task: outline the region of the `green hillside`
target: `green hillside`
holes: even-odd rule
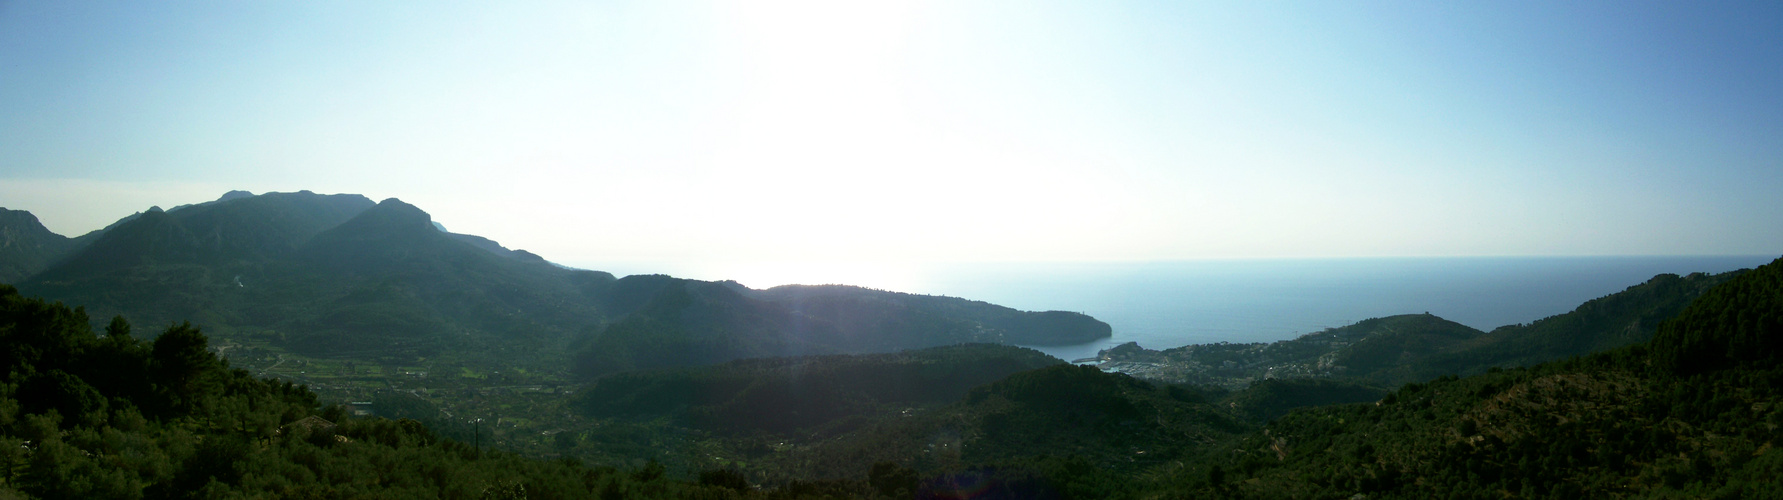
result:
[[[1487,333],[1425,313],[1375,318],[1274,343],[1190,345],[1156,352],[1131,343],[1102,352],[1100,364],[1146,378],[1175,383],[1214,384],[1237,390],[1259,380],[1305,378],[1337,379],[1379,387],[1393,387],[1452,374],[1480,374],[1493,367],[1503,368],[1532,365],[1634,344],[1651,338],[1663,320],[1672,317],[1706,291],[1741,274],[1737,271],[1713,275],[1697,273],[1682,277],[1665,274],[1613,294],[1583,303],[1572,311],[1526,324],[1502,326]]]
[[[968,389],[1025,371],[1061,362],[1031,349],[985,344],[968,344],[884,354],[749,359],[706,367],[615,374],[598,379],[577,394],[575,405],[590,417],[647,420],[668,417],[680,425],[730,434],[759,432],[786,433],[832,424],[851,417],[900,412],[909,408],[948,404],[963,397]]]
[[[1783,349],[1783,328],[1771,319],[1783,301],[1783,259],[1735,277],[1703,294],[1674,318],[1664,321],[1652,341],[1565,361],[1404,386],[1374,403],[1297,410],[1238,440],[1200,462],[1175,470],[1152,471],[1159,485],[1152,494],[1268,498],[1349,498],[1360,493],[1368,498],[1637,497],[1720,498],[1776,498],[1783,457],[1774,451],[1783,432]]]
[[[1463,377],[1447,376],[1386,391],[1332,378],[1265,378],[1238,390],[1158,383],[1053,360],[1030,350],[998,345],[965,345],[899,353],[739,360],[708,366],[606,374],[565,399],[477,427],[471,438],[513,448],[535,432],[501,420],[533,420],[564,411],[580,415],[555,421],[541,453],[591,458],[594,468],[572,460],[541,461],[466,447],[451,419],[440,432],[413,421],[350,418],[300,386],[256,378],[216,357],[198,329],[176,325],[151,342],[136,340],[120,318],[99,337],[84,312],[0,290],[0,365],[8,374],[0,389],[0,436],[12,445],[2,492],[46,498],[219,496],[453,498],[517,497],[536,498],[958,498],[1409,498],[1596,497],[1765,498],[1774,496],[1783,463],[1773,451],[1783,428],[1783,368],[1775,310],[1783,303],[1783,260],[1728,277],[1660,326],[1651,340],[1592,355]],[[1356,366],[1387,366],[1484,338],[1426,314],[1377,319],[1329,332],[1336,338],[1375,344],[1344,359]],[[379,397],[375,407],[394,413],[443,411],[419,398],[402,411],[394,398]],[[647,277],[623,286],[669,293],[689,282]],[[1604,331],[1623,314],[1585,315],[1576,331]],[[766,308],[733,283],[703,289]],[[653,316],[654,298],[632,312]]]
[[[443,439],[412,420],[352,419],[338,406],[319,410],[317,396],[305,387],[253,377],[215,357],[202,333],[186,324],[169,328],[150,342],[135,338],[127,321],[113,320],[103,333],[92,331],[83,311],[20,296],[13,287],[0,285],[0,426],[0,497],[57,499],[310,498],[739,498],[737,483],[674,481],[654,467],[625,470],[586,467],[577,462],[532,460]]]

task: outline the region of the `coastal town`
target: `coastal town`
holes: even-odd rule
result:
[[[1369,319],[1346,327],[1329,328],[1292,339],[1268,343],[1216,343],[1191,345],[1162,350],[1151,350],[1131,341],[1100,352],[1096,357],[1074,360],[1078,364],[1096,366],[1104,371],[1123,373],[1139,378],[1161,382],[1219,386],[1235,390],[1265,379],[1329,378],[1361,374],[1376,365],[1375,358],[1395,359],[1406,353],[1408,340],[1417,347],[1433,347],[1442,342],[1457,342],[1479,335],[1479,331],[1426,314]]]

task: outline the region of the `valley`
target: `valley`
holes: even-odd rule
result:
[[[552,453],[548,437],[570,425],[556,409],[578,383],[563,372],[543,372],[522,366],[493,364],[473,357],[421,358],[405,363],[386,364],[375,358],[312,358],[266,346],[236,345],[233,340],[221,340],[216,350],[229,364],[260,376],[307,386],[326,402],[349,405],[356,415],[414,419],[427,422],[435,429],[457,439],[460,425],[466,430],[462,440],[473,440],[471,421],[481,418],[487,423],[480,429],[482,442],[501,449],[538,455]]]
[[[41,443],[61,427],[84,457],[158,456],[173,465],[129,466],[108,486],[140,496],[169,497],[149,484],[194,486],[203,474],[221,474],[218,490],[295,492],[299,488],[389,488],[384,482],[317,481],[326,468],[301,457],[328,449],[350,463],[398,452],[455,462],[461,470],[533,470],[532,474],[461,485],[443,474],[411,490],[428,497],[512,489],[614,497],[837,498],[952,495],[984,488],[1003,498],[1309,497],[1422,497],[1435,492],[1609,494],[1659,490],[1688,497],[1764,490],[1783,413],[1775,382],[1777,280],[1783,263],[1719,274],[1660,275],[1549,318],[1482,331],[1425,313],[1380,317],[1272,343],[1192,345],[1160,350],[1125,343],[1075,365],[1014,344],[1065,344],[1110,336],[1109,325],[1079,313],[1019,311],[982,302],[833,285],[750,289],[739,284],[567,269],[483,238],[444,232],[417,206],[347,195],[232,193],[214,202],[132,215],[95,234],[59,241],[25,214],[5,218],[11,241],[42,241],[46,252],[6,254],[20,285],[3,289],[9,317],[0,338],[17,346],[8,384],[0,386],[0,432]],[[39,496],[57,496],[44,470],[90,465],[89,458],[24,446],[2,484]],[[240,445],[124,451],[87,437],[144,431],[169,444],[194,431]],[[282,486],[256,478],[260,467],[305,467]],[[283,436],[288,426],[314,416],[329,423],[302,440]],[[160,336],[132,337],[131,325],[169,325]],[[207,461],[216,456],[259,457],[236,466]]]
[[[0,500],[1189,500],[1783,499],[1783,70],[1783,2],[192,2],[0,2]]]

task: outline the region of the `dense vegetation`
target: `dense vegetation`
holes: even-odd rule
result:
[[[1018,496],[1132,490],[1104,469],[1132,473],[1250,427],[1219,413],[1208,395],[1190,388],[1164,387],[1093,369],[1066,365],[1031,350],[996,345],[966,345],[895,354],[739,361],[715,367],[608,376],[577,398],[588,412],[616,414],[614,423],[676,414],[685,424],[707,423],[728,444],[759,447],[754,464],[689,462],[699,469],[665,467],[652,462],[586,468],[577,459],[539,460],[485,450],[443,437],[415,420],[353,419],[342,406],[323,406],[307,387],[255,377],[217,357],[202,332],[186,323],[168,328],[152,341],[138,340],[125,320],[114,317],[102,335],[93,331],[84,311],[25,297],[0,285],[0,368],[8,373],[0,387],[1,493],[46,498],[198,498],[268,495],[281,498],[567,498],[906,497],[916,492],[941,494],[986,487]],[[654,440],[678,431],[648,424],[615,426],[630,439]],[[770,439],[797,443],[776,449]]]
[[[963,397],[969,389],[1021,372],[1060,362],[1031,349],[985,344],[970,344],[888,354],[749,359],[708,367],[615,374],[595,381],[576,395],[576,406],[591,417],[648,420],[667,417],[680,425],[729,434],[785,433],[822,426],[855,417],[950,403]]]
[[[1754,271],[1720,276],[1660,277],[1625,294],[1592,301],[1572,313],[1534,325],[1549,332],[1570,332],[1601,340],[1604,332],[1658,323],[1653,339],[1599,353],[1509,369],[1491,368],[1470,377],[1443,376],[1385,391],[1333,378],[1264,379],[1236,392],[1154,383],[1066,364],[1028,371],[973,389],[959,402],[907,417],[874,419],[857,430],[809,444],[797,453],[770,454],[752,461],[751,475],[777,470],[799,477],[854,477],[907,472],[916,490],[967,492],[993,498],[1354,498],[1449,498],[1654,496],[1692,498],[1764,498],[1776,496],[1783,460],[1773,451],[1783,425],[1783,362],[1771,341],[1783,334],[1767,313],[1783,303],[1782,260]],[[1660,322],[1651,311],[1668,307],[1676,285],[1712,278],[1721,285],[1700,294],[1676,319]],[[1357,326],[1373,333],[1387,326],[1443,324],[1417,315]],[[1419,371],[1438,356],[1401,356],[1400,364]],[[1394,340],[1392,353],[1421,352],[1420,344]],[[1542,346],[1589,344],[1575,339],[1544,339]],[[1462,343],[1481,336],[1456,335]]]
[[[870,421],[855,431],[804,443],[795,452],[763,456],[755,470],[768,477],[845,478],[870,474],[878,464],[892,464],[932,479],[975,477],[988,481],[1011,482],[1046,491],[1074,491],[1078,496],[1101,497],[1132,488],[1131,476],[1161,464],[1197,455],[1203,444],[1221,441],[1254,427],[1220,410],[1219,403],[1194,390],[1151,383],[1086,367],[1062,364],[1019,373],[973,389],[960,401],[926,411],[887,415]]]
[[[126,321],[114,318],[100,336],[90,328],[84,311],[21,296],[11,286],[0,285],[0,418],[0,496],[50,498],[344,498],[370,496],[385,498],[728,498],[738,496],[734,486],[672,481],[656,466],[629,471],[585,467],[575,461],[543,461],[481,450],[460,442],[444,440],[412,420],[348,419],[339,405],[318,411],[317,395],[299,385],[255,378],[213,355],[202,332],[186,324],[172,326],[150,342],[138,339]]]
[[[604,430],[564,444],[637,453],[607,440],[631,438],[645,447],[680,441],[688,451],[724,454],[725,463],[683,454],[681,464],[612,462],[621,467],[585,467],[573,460],[540,461],[468,447],[411,421],[347,418],[341,408],[319,409],[316,395],[299,386],[256,379],[216,358],[195,328],[175,325],[152,342],[136,341],[121,318],[97,336],[82,312],[3,291],[6,384],[0,386],[0,438],[7,440],[5,487],[38,497],[174,497],[264,493],[284,497],[591,497],[888,497],[970,495],[989,498],[1350,497],[1650,496],[1756,498],[1773,494],[1783,465],[1773,450],[1783,418],[1783,374],[1768,313],[1783,301],[1783,261],[1734,277],[1661,326],[1653,341],[1570,360],[1405,385],[1383,396],[1364,386],[1319,379],[1264,380],[1238,392],[1158,383],[1047,360],[1025,350],[995,346],[963,346],[899,354],[740,361],[704,368],[610,375],[583,391],[577,402]]]
[[[1773,368],[1783,351],[1783,266],[1773,263],[1710,291],[1675,318],[1663,323],[1654,341],[1654,356],[1657,363],[1680,374],[1690,375],[1732,368]]]
[[[1479,374],[1492,367],[1519,367],[1609,350],[1650,340],[1664,321],[1677,315],[1708,291],[1740,275],[1742,270],[1716,274],[1695,273],[1685,276],[1663,274],[1620,292],[1586,302],[1572,311],[1526,324],[1504,326],[1480,336],[1460,347],[1421,360],[1378,372],[1372,379],[1388,386],[1424,381],[1448,374]]]
[[[1628,496],[1699,498],[1775,498],[1783,471],[1783,455],[1774,452],[1783,422],[1783,353],[1776,349],[1783,329],[1769,319],[1783,302],[1783,259],[1734,278],[1702,295],[1675,318],[1664,322],[1651,342],[1527,368],[1500,370],[1465,378],[1448,377],[1407,385],[1374,403],[1313,408],[1292,412],[1178,472],[1160,476],[1159,491],[1195,495],[1270,498],[1346,498],[1359,493],[1372,498],[1496,498],[1507,496],[1566,498]]]

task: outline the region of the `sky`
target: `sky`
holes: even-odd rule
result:
[[[354,193],[415,203],[452,231],[481,235],[574,266],[628,273],[661,272],[707,279],[742,277],[752,286],[794,282],[881,282],[899,269],[939,262],[1110,262],[1248,258],[1621,255],[1767,255],[1783,248],[1783,7],[1777,2],[187,2],[0,2],[0,206],[33,211],[53,232],[76,236],[146,208],[209,201],[229,190]]]

